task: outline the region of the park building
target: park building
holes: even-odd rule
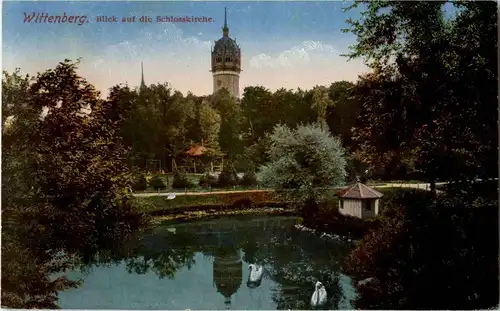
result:
[[[236,42],[236,40],[229,37],[229,28],[227,22],[227,11],[225,8],[224,25],[222,29],[223,37],[217,40],[211,50],[211,70],[213,78],[213,94],[224,88],[234,97],[239,98],[240,94],[239,89],[239,78],[241,70],[241,52],[240,48]]]

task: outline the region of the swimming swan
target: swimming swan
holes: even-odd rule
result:
[[[324,286],[321,282],[317,281],[315,285],[316,289],[311,298],[311,305],[312,307],[316,307],[321,306],[325,304],[327,300],[327,294],[326,290]]]
[[[250,263],[249,268],[250,271],[248,280],[247,285],[250,288],[255,288],[259,286],[260,286],[264,271],[263,267],[257,265],[251,264]]]

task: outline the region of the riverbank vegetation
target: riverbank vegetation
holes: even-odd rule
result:
[[[126,199],[126,190],[132,183],[125,159],[127,152],[117,132],[122,117],[114,112],[114,99],[101,100],[92,86],[76,74],[76,64],[66,61],[56,67],[32,78],[21,76],[18,71],[13,74],[4,73],[2,99],[3,117],[11,117],[7,127],[3,118],[2,130],[2,306],[17,308],[53,308],[57,306],[57,291],[76,286],[77,282],[61,277],[52,280],[53,273],[63,272],[84,256],[88,256],[101,246],[124,237],[142,224],[141,218]],[[81,109],[91,109],[91,113],[83,114]]]
[[[359,121],[352,131],[355,138],[361,145],[357,153],[371,166],[398,171],[403,163],[415,167],[430,184],[431,192],[412,192],[395,196],[389,203],[391,208],[380,218],[381,226],[371,229],[346,260],[346,270],[353,278],[359,295],[355,303],[358,309],[484,309],[498,307],[499,298],[498,261],[498,186],[492,187],[485,182],[488,178],[497,178],[498,145],[497,116],[497,57],[494,52],[497,48],[497,4],[493,2],[474,3],[458,1],[446,4],[455,10],[456,14],[444,15],[444,2],[405,2],[359,1],[352,6],[364,5],[365,14],[362,19],[348,21],[350,28],[346,30],[355,34],[359,40],[351,49],[350,57],[362,57],[374,71],[360,79],[356,87],[356,96],[364,102],[360,111]],[[435,194],[435,180],[451,182],[444,195]]]
[[[455,14],[443,16],[443,2],[365,2],[363,19],[347,21],[358,40],[348,57],[363,57],[372,70],[354,83],[341,81],[307,90],[279,90],[272,92],[262,87],[246,87],[241,100],[233,99],[226,90],[210,96],[183,95],[166,84],[151,85],[140,92],[122,84],[112,88],[107,99],[102,99],[94,87],[77,74],[77,64],[68,60],[34,77],[22,76],[20,72],[4,73],[2,87],[2,306],[14,308],[56,308],[58,291],[79,285],[78,280],[51,277],[90,260],[98,251],[101,255],[137,230],[149,224],[147,215],[162,214],[167,219],[253,211],[272,206],[279,213],[293,209],[299,212],[308,227],[361,239],[346,259],[345,270],[354,281],[358,294],[357,309],[488,308],[498,306],[498,202],[496,186],[485,181],[497,177],[497,4],[493,2],[454,2]],[[371,180],[421,180],[430,183],[430,191],[387,189],[381,201],[381,215],[369,222],[340,215],[332,187],[355,181],[358,175]],[[131,191],[169,191],[173,189],[247,189],[258,185],[276,190],[245,193],[177,196],[173,201],[163,197],[131,197]],[[192,145],[204,147],[208,152],[193,157],[185,152]],[[436,192],[436,181],[449,182],[442,193]],[[215,166],[221,171],[217,177],[205,174]]]

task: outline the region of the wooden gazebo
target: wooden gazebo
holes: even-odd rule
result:
[[[360,182],[356,182],[356,183],[338,192],[337,195],[339,198],[339,212],[344,215],[347,215],[364,219],[374,217],[379,214],[379,201],[383,194],[367,186]]]
[[[194,173],[197,173],[197,161],[198,163],[198,172],[203,165],[203,158],[206,158],[210,163],[210,172],[218,171],[222,171],[224,162],[223,159],[224,154],[214,149],[206,147],[202,145],[194,145],[184,152],[184,156],[185,155],[192,160],[192,162]],[[214,165],[214,160],[219,160],[219,165]]]

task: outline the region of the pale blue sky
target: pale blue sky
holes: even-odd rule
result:
[[[360,60],[349,61],[340,56],[356,39],[350,34],[342,33],[346,18],[359,18],[359,11],[343,12],[342,8],[348,5],[341,1],[303,2],[204,2],[200,1],[138,2],[119,1],[109,2],[66,1],[54,2],[3,2],[3,69],[10,71],[19,66],[25,72],[34,73],[54,66],[63,59],[82,57],[81,74],[102,91],[114,85],[127,82],[134,87],[140,83],[140,61],[144,61],[146,84],[169,82],[175,88],[185,93],[191,91],[197,95],[206,95],[212,92],[212,79],[210,71],[210,48],[214,40],[220,38],[225,6],[228,11],[229,34],[240,44],[243,57],[240,84],[241,91],[247,85],[262,85],[271,89],[285,88],[310,88],[316,85],[327,85],[336,80],[355,80],[359,74],[367,70]],[[157,15],[176,16],[204,16],[213,18],[213,23],[96,23],[96,17],[102,15],[122,17],[149,15],[155,20]],[[87,15],[89,22],[81,26],[73,24],[34,24],[24,23],[24,13]]]

